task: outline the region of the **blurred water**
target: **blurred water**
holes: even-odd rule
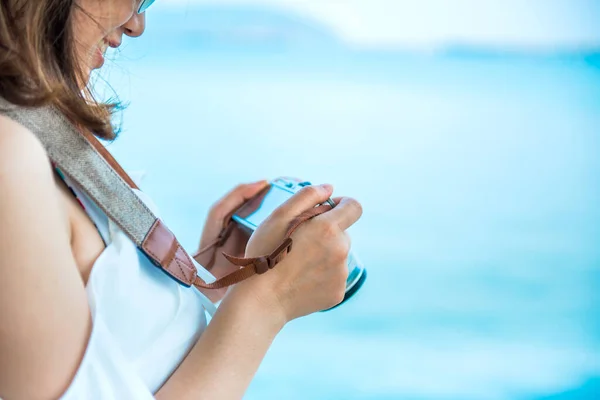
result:
[[[205,214],[211,203],[239,182],[286,175],[335,184],[337,194],[354,196],[364,204],[364,217],[351,231],[354,247],[370,272],[363,291],[348,304],[333,312],[316,315],[291,323],[274,343],[248,392],[246,399],[594,399],[600,391],[600,298],[597,287],[600,282],[600,70],[597,58],[579,56],[547,58],[471,56],[426,56],[326,50],[270,51],[199,51],[182,48],[117,61],[106,76],[122,99],[131,103],[123,115],[123,133],[109,148],[128,170],[147,170],[144,188],[161,207],[167,222],[190,250],[196,246]]]

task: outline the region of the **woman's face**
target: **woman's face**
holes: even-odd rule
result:
[[[74,33],[77,55],[87,78],[92,70],[99,68],[104,64],[105,53],[108,47],[116,48],[121,44],[123,36],[138,37],[145,31],[145,13],[139,14],[137,12],[142,1],[138,0],[75,0],[76,4],[74,24]]]

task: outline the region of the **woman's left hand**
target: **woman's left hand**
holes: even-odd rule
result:
[[[265,179],[251,184],[240,184],[219,200],[212,206],[208,214],[200,240],[199,249],[202,249],[216,240],[223,227],[224,221],[231,212],[238,208],[244,203],[256,195],[269,184]],[[238,269],[222,256],[223,252],[236,257],[244,257],[246,247],[250,235],[240,229],[235,228],[232,233],[225,246],[217,249],[214,265],[209,271],[218,279]],[[201,290],[211,301],[216,302],[221,300],[227,292],[227,288],[213,290]]]

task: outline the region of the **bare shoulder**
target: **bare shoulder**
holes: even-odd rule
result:
[[[22,126],[0,115],[0,371],[0,398],[56,398],[67,388],[78,367],[86,347],[91,327],[91,319],[84,286],[71,252],[68,223],[64,208],[57,192],[51,167],[43,147],[34,135]]]
[[[11,164],[20,162],[28,164],[37,159],[37,165],[42,165],[48,161],[42,145],[36,137],[28,129],[8,118],[4,116],[0,115],[0,165],[3,170],[11,167]]]

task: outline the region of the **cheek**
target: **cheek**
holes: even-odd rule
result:
[[[74,14],[73,25],[74,38],[80,51],[90,50],[89,48],[98,43],[102,38],[104,29],[102,25],[98,20],[97,17],[92,17],[88,11],[80,10],[76,10]]]
[[[92,42],[96,43],[101,40],[105,36],[125,24],[133,15],[136,0],[80,0],[78,4],[80,8],[76,13],[75,24],[75,31],[77,36],[89,38]]]

